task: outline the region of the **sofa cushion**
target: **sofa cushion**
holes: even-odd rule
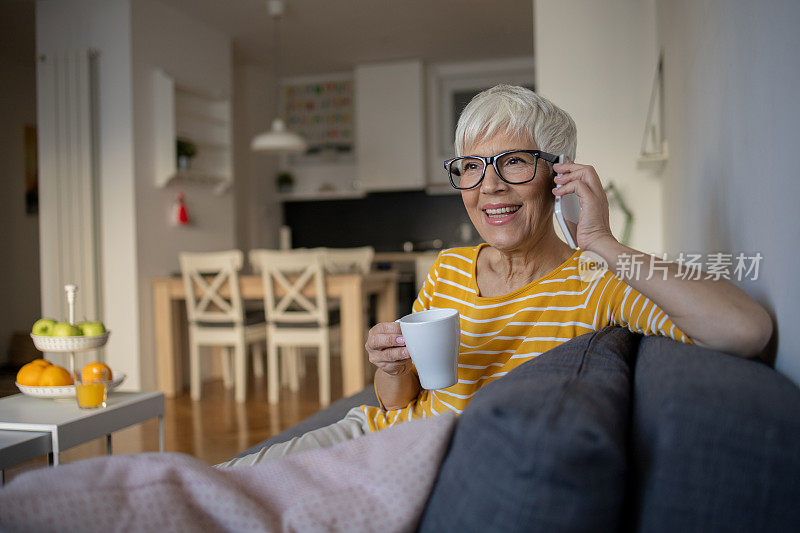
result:
[[[618,327],[610,327],[571,340],[522,365],[502,378],[482,388],[461,415],[450,449],[441,469],[421,522],[421,531],[610,531],[619,529],[627,479],[626,451],[630,388],[628,363],[635,352],[640,336]]]
[[[632,446],[635,451],[634,517],[638,531],[800,531],[800,389],[776,371],[755,360],[747,360],[663,338],[647,337],[641,343],[635,368],[633,405]]]

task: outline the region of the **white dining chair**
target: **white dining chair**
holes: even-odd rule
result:
[[[414,262],[415,274],[415,284],[416,294],[419,294],[427,278],[431,268],[435,261],[438,255],[438,252],[424,252],[416,255]]]
[[[192,400],[199,400],[201,396],[201,371],[200,346],[223,346],[223,378],[226,389],[233,383],[236,402],[244,402],[246,397],[247,348],[252,345],[255,376],[263,376],[263,345],[266,339],[266,323],[262,312],[245,313],[240,291],[238,273],[243,263],[243,254],[239,249],[221,252],[199,253],[180,252],[179,258],[186,295],[187,312],[189,323],[190,365],[190,391]],[[231,359],[233,359],[233,379],[231,379]]]
[[[283,370],[289,374],[289,383],[292,390],[298,390],[298,347],[317,347],[318,353],[319,401],[324,407],[330,403],[330,328],[324,276],[324,253],[311,250],[252,250],[249,255],[250,262],[255,270],[261,273],[264,288],[267,340],[268,403],[277,403],[279,394],[279,348],[281,357],[288,363]]]
[[[331,248],[323,247],[310,249],[313,251],[321,251],[325,255],[323,260],[325,271],[329,273],[336,273],[359,272],[364,274],[370,271],[375,252],[373,247],[369,246],[362,247],[342,248]]]
[[[365,274],[371,270],[375,252],[373,246],[363,246],[361,247],[333,248],[328,247],[300,248],[294,249],[298,251],[304,250],[323,253],[324,270],[328,274],[358,273]],[[290,381],[294,379],[291,373],[291,368],[296,368],[300,378],[305,377],[305,359],[298,356],[298,361],[296,365],[287,360],[287,371],[281,374],[283,379]],[[340,331],[336,328],[331,328],[331,343],[333,356],[339,355],[337,349],[340,345],[339,340],[336,336]],[[364,312],[364,321],[366,325],[365,338],[370,327],[369,314],[370,307],[367,300],[363,306]],[[329,311],[334,313],[338,312],[339,304],[338,300],[328,301]],[[365,367],[365,379],[371,380],[373,371],[369,362]]]
[[[365,275],[371,270],[375,252],[373,246],[365,246],[361,247],[339,248],[320,248],[324,253],[325,269],[327,273],[348,273],[357,272]],[[369,304],[369,297],[365,297],[364,310],[364,323],[366,327],[364,334],[366,339],[370,327]],[[364,367],[365,371],[365,380],[372,380],[373,368],[365,354],[366,363]],[[299,366],[300,376],[304,373],[305,367],[301,359]],[[334,308],[338,310],[338,302],[334,302]],[[337,346],[338,342],[332,342],[332,346]]]

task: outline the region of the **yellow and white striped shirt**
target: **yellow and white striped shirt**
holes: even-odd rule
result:
[[[477,255],[485,243],[475,247],[456,248],[442,251],[437,258],[413,306],[413,312],[434,308],[456,308],[461,316],[461,333],[457,383],[449,388],[437,390],[424,390],[405,408],[392,410],[362,405],[372,432],[402,421],[435,415],[448,410],[460,414],[480,387],[505,375],[516,367],[548,350],[582,334],[613,324],[623,326],[636,333],[664,335],[683,342],[692,343],[691,339],[675,326],[664,311],[647,298],[608,271],[593,281],[583,281],[578,273],[579,249],[566,261],[550,273],[506,295],[495,297],[480,297],[475,272]]]

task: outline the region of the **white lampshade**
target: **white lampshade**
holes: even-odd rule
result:
[[[307,148],[307,142],[300,136],[287,130],[284,122],[280,117],[273,120],[270,131],[262,133],[254,137],[250,144],[253,151],[267,151],[279,153],[288,153],[305,152]]]

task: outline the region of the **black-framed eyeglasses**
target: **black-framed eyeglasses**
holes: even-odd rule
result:
[[[539,158],[554,164],[558,161],[558,156],[538,150],[510,150],[490,157],[472,156],[463,156],[450,159],[444,162],[444,168],[448,173],[451,185],[457,190],[465,190],[477,187],[484,179],[487,166],[492,165],[500,179],[509,184],[522,184],[532,181],[535,177]]]

